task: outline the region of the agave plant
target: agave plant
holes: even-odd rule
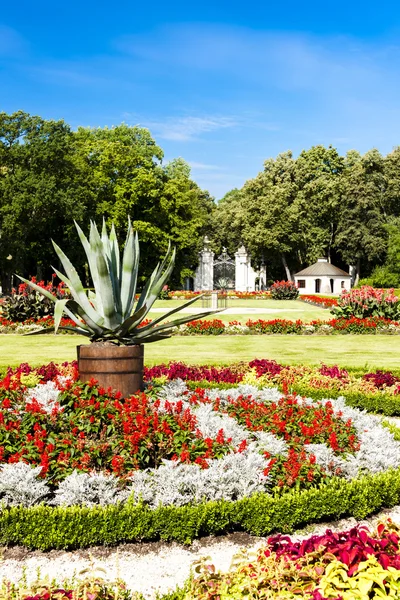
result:
[[[170,337],[176,327],[193,319],[193,315],[181,317],[172,321],[163,322],[175,313],[190,305],[201,296],[194,298],[154,320],[149,324],[141,325],[170,276],[174,266],[176,251],[169,246],[164,260],[157,265],[144,287],[135,305],[139,263],[139,245],[137,232],[134,232],[129,219],[125,246],[121,260],[117,237],[113,224],[109,235],[104,220],[101,237],[95,223],[91,220],[89,240],[85,235],[77,223],[75,224],[86,254],[95,292],[86,292],[77,271],[60,247],[52,240],[53,245],[66,274],[54,269],[59,279],[65,283],[73,299],[60,299],[29,280],[19,277],[35,290],[54,302],[54,327],[31,333],[33,335],[67,330],[89,337],[92,342],[108,341],[121,345],[133,345],[151,342]],[[75,322],[76,327],[60,326],[61,320],[64,313]],[[208,310],[195,317],[200,318],[218,311]]]

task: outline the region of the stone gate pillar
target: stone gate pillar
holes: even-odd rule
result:
[[[199,264],[196,270],[194,282],[194,289],[197,291],[209,291],[213,290],[213,283],[214,271],[213,267],[214,259],[214,254],[209,247],[209,241],[207,236],[205,236],[203,250],[199,254]]]
[[[255,291],[255,281],[256,275],[250,264],[250,258],[244,246],[242,245],[235,254],[235,291]]]

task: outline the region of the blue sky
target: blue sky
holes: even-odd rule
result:
[[[22,0],[17,4],[3,3],[0,14],[0,109],[10,113],[20,109],[47,118],[63,118],[73,126],[109,126],[123,122],[147,126],[165,153],[165,160],[181,156],[191,164],[193,178],[218,199],[234,187],[238,187],[261,170],[265,159],[290,149],[297,153],[316,144],[333,144],[342,152],[355,148],[363,152],[375,146],[385,154],[400,142],[400,4],[390,1],[378,3],[338,0],[334,3],[280,1],[234,2],[202,0],[198,2],[164,1],[140,2],[91,0],[59,2]]]

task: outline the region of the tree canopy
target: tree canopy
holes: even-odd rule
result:
[[[63,121],[46,120],[20,111],[11,115],[0,113],[0,270],[3,289],[8,290],[12,273],[50,278],[52,271],[51,266],[56,260],[50,239],[55,240],[78,265],[84,268],[84,258],[77,242],[74,219],[85,228],[91,218],[100,223],[103,217],[122,233],[129,215],[141,241],[141,273],[144,280],[166,250],[170,240],[177,248],[176,267],[173,276],[175,285],[180,285],[184,276],[193,272],[201,240],[209,224],[214,203],[208,192],[202,190],[190,177],[190,168],[181,157],[163,166],[163,151],[156,143],[147,129],[123,124],[110,128],[79,128],[75,132]]]

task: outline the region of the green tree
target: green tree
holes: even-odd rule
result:
[[[341,199],[341,177],[344,166],[344,160],[332,146],[326,148],[320,145],[301,152],[295,163],[295,176],[298,189],[295,203],[298,213],[302,242],[301,247],[304,248],[305,254],[301,256],[301,262],[315,262],[317,258],[326,255],[329,261],[331,260],[331,252],[334,244],[338,221],[338,209]]]
[[[259,263],[263,256],[271,264],[278,258],[282,263],[287,279],[292,279],[292,267],[298,264],[298,257],[295,252],[298,247],[300,239],[298,227],[298,213],[295,204],[298,188],[295,177],[295,162],[291,151],[279,155],[276,159],[269,159],[264,162],[264,170],[253,179],[246,182],[242,190],[244,215],[242,236],[244,244],[252,254],[255,263]]]
[[[171,281],[173,285],[179,285],[185,276],[193,273],[201,238],[208,226],[210,214],[214,205],[212,198],[190,179],[190,167],[182,158],[175,159],[166,165],[162,165],[163,151],[155,142],[147,129],[122,124],[112,128],[95,129],[79,128],[75,136],[77,158],[95,206],[95,214],[100,218],[104,216],[120,230],[124,230],[128,214],[141,239],[141,260],[143,280],[148,276],[157,260],[164,254],[170,240],[177,248],[176,266]]]
[[[346,157],[337,234],[336,239],[336,245],[346,263],[356,266],[355,278],[357,284],[362,268],[368,272],[371,266],[382,260],[386,254],[388,233],[385,227],[386,219],[384,208],[384,201],[386,182],[384,171],[384,160],[380,153],[374,149],[361,156],[353,151]]]
[[[27,275],[34,274],[49,278],[51,274],[50,264],[55,258],[50,238],[57,239],[61,245],[69,246],[74,219],[81,220],[88,208],[81,199],[77,202],[77,189],[79,178],[74,161],[73,135],[68,125],[61,121],[47,121],[20,111],[11,115],[0,113],[0,264],[3,291],[9,290],[11,275],[15,271]],[[72,256],[76,261],[79,255],[73,251]]]

